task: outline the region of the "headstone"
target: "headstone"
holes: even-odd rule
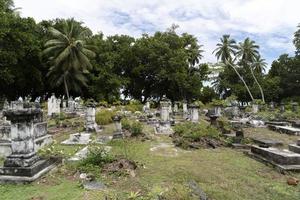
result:
[[[173,111],[175,114],[178,113],[178,102],[175,102],[174,105]]]
[[[59,114],[60,112],[60,105],[61,101],[60,100],[56,98],[54,94],[52,94],[52,95],[48,100],[48,116],[52,116],[54,114]]]
[[[122,129],[122,126],[121,121],[122,117],[117,115],[113,117],[113,119],[115,126],[116,130],[113,135],[113,139],[117,139],[125,137],[124,136]]]
[[[272,100],[270,103],[270,110],[273,111],[275,110],[275,104]]]
[[[160,111],[161,121],[164,122],[170,121],[170,108],[169,110],[170,104],[171,104],[169,100],[165,98],[163,98],[160,102]]]
[[[252,104],[252,113],[256,114],[257,112],[258,114],[259,109],[259,105],[255,104]]]
[[[298,103],[297,102],[293,102],[292,104],[291,102],[292,110],[292,111],[297,113],[298,111]]]
[[[199,121],[199,106],[192,104],[191,106],[190,104],[191,114],[191,118],[190,120],[195,123],[198,123]]]
[[[43,160],[39,158],[36,154],[35,150],[34,131],[34,119],[43,111],[39,108],[32,108],[24,108],[15,110],[11,109],[4,111],[4,115],[11,121],[11,144],[12,154],[7,157],[4,162],[4,166],[0,170],[0,182],[30,182],[35,180],[50,170],[55,166],[54,162],[50,160]]]
[[[96,116],[95,118],[96,112],[95,105],[93,104],[88,104],[86,108],[86,112],[85,116],[86,118],[86,122],[85,127],[87,132],[98,132],[102,129],[97,125],[96,120]]]
[[[187,101],[184,100],[183,103],[183,118],[186,119],[188,118],[188,114]]]
[[[282,102],[280,105],[280,112],[283,113],[285,112],[285,104]]]
[[[74,112],[75,110],[75,102],[71,96],[68,100],[68,111],[70,112]]]

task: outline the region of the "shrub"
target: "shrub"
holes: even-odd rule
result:
[[[128,105],[125,105],[125,110],[133,112],[133,113],[137,111],[142,111],[143,106],[139,101],[135,101],[134,100],[130,101]]]
[[[105,164],[113,162],[115,159],[112,155],[107,152],[103,147],[97,146],[91,146],[90,148],[89,146],[89,151],[87,157],[81,161],[80,161],[79,165],[78,165],[80,169],[89,169],[92,165],[92,167],[95,166],[102,168]]]
[[[202,124],[197,124],[190,122],[184,122],[186,123],[179,124],[174,127],[174,131],[177,136],[192,140],[197,140],[201,138],[202,137],[206,137],[210,138],[219,139],[220,135],[220,134],[217,129],[211,126],[207,126]]]
[[[141,123],[137,121],[133,122],[131,125],[131,129],[130,127],[131,134],[132,136],[136,136],[141,135],[143,130],[143,126],[142,123]]]
[[[123,118],[121,121],[122,127],[124,129],[130,131],[131,125],[130,119],[129,121],[127,118]]]
[[[109,124],[113,122],[112,119],[112,118],[115,114],[115,112],[114,111],[106,110],[102,110],[96,113],[96,120],[97,124],[104,125],[105,125]]]

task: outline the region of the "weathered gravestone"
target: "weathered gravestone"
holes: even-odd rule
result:
[[[4,166],[0,168],[0,182],[30,182],[35,180],[47,172],[55,166],[55,160],[45,160],[41,159],[37,156],[35,151],[34,130],[34,120],[40,116],[42,112],[42,109],[31,106],[26,108],[16,109],[9,109],[4,111],[4,115],[11,121],[11,140],[12,154],[7,157],[4,162]]]

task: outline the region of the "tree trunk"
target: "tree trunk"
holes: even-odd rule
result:
[[[67,83],[65,76],[64,77],[64,84],[65,90],[67,97],[68,101],[69,99],[69,93]]]
[[[264,93],[262,88],[254,74],[252,67],[250,65],[250,70],[253,77],[260,90],[261,95],[263,103],[265,103]]]
[[[252,101],[254,101],[253,95],[252,94],[248,86],[241,75],[240,74],[234,66],[229,62],[228,61],[226,58],[225,60],[234,70],[240,79],[242,81],[248,92]]]

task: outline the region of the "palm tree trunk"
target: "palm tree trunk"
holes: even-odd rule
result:
[[[240,79],[243,83],[249,94],[252,101],[254,101],[253,95],[252,94],[248,86],[241,75],[240,74],[234,66],[229,62],[228,61],[225,57],[225,60],[234,70]]]
[[[65,90],[67,97],[68,101],[69,99],[69,94],[68,87],[65,75],[64,77],[64,84]]]
[[[254,74],[252,67],[250,65],[250,70],[253,77],[260,90],[261,95],[263,103],[265,103],[264,93],[263,90],[256,77]]]

